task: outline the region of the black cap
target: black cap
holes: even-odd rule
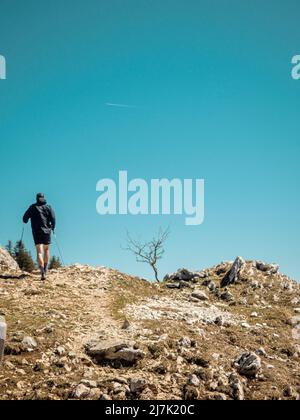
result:
[[[42,193],[38,193],[36,197],[38,199],[36,200],[41,200],[45,198],[45,195]]]

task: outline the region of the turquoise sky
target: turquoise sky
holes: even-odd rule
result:
[[[299,224],[300,81],[291,79],[291,58],[300,52],[300,4],[298,0],[158,0],[88,0],[40,1],[0,0],[0,52],[7,60],[7,81],[0,81],[0,174],[1,178],[0,243],[19,239],[22,227],[21,216],[38,191],[44,191],[59,215],[57,231],[67,264],[77,262],[116,267],[123,271],[151,278],[151,271],[121,249],[127,231],[148,239],[161,226],[171,226],[171,236],[167,245],[165,258],[160,265],[162,275],[183,266],[198,269],[241,255],[245,258],[278,262],[284,272],[300,281]],[[96,212],[96,183],[101,178],[116,178],[119,170],[127,170],[130,178],[204,178],[206,182],[206,220],[201,227],[185,227],[183,217],[140,216],[99,217]],[[26,244],[32,248],[30,229],[26,228]],[[128,108],[110,107],[107,103],[128,104]]]

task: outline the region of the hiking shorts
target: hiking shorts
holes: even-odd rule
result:
[[[50,245],[51,243],[51,233],[45,233],[41,232],[37,233],[33,232],[33,236],[35,244],[36,245]]]

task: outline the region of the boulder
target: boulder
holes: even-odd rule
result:
[[[11,257],[7,250],[6,250],[1,247],[0,248],[0,275],[10,274],[14,274],[16,275],[21,273],[18,265],[15,260]]]
[[[199,274],[188,270],[183,268],[184,269],[180,269],[176,272],[172,274],[166,275],[164,281],[169,282],[191,281],[195,278],[200,276],[199,275]]]
[[[134,365],[145,357],[145,355],[143,351],[136,349],[128,344],[120,342],[109,342],[103,341],[98,343],[93,343],[87,346],[86,351],[88,355],[94,359],[96,363],[101,364],[110,363],[116,365],[132,366]]]
[[[260,271],[264,272],[271,275],[272,274],[278,274],[280,267],[279,265],[275,264],[270,264],[259,261],[257,261],[256,264],[256,268]]]
[[[244,259],[240,257],[237,257],[234,263],[223,279],[221,283],[221,287],[226,287],[237,282],[239,280],[242,269],[244,268],[246,263]]]
[[[242,354],[235,360],[234,365],[237,370],[239,374],[248,377],[256,377],[259,372],[261,369],[261,360],[259,356],[252,352],[246,352]]]

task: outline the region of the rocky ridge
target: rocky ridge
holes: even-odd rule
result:
[[[195,272],[184,269],[167,276],[161,286],[103,267],[95,268],[77,265],[51,272],[47,283],[40,283],[38,274],[16,276],[15,267],[9,265],[6,254],[6,267],[0,263],[0,314],[5,315],[8,327],[4,361],[0,368],[0,399],[99,399],[114,400],[137,399],[204,399],[219,400],[300,399],[300,288],[298,284],[280,273],[277,265],[245,260],[239,257],[235,262],[225,262],[209,269]]]

